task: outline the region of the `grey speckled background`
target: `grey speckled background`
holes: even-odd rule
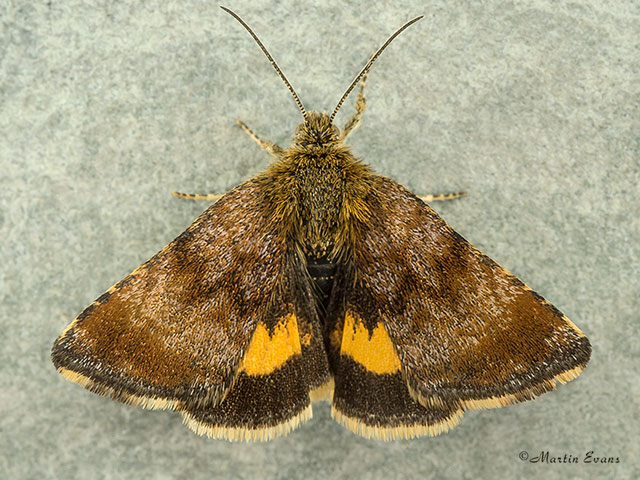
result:
[[[636,1],[513,2],[319,2],[227,2],[252,25],[270,49],[308,107],[330,109],[369,55],[401,23],[419,13],[426,16],[388,48],[371,73],[364,124],[349,140],[355,152],[375,168],[420,193],[468,189],[467,199],[434,206],[455,229],[558,306],[588,334],[594,346],[592,363],[579,379],[536,401],[504,409],[469,412],[457,428],[442,437],[384,443],[359,438],[331,421],[327,404],[316,406],[314,419],[288,437],[266,444],[234,444],[197,437],[184,427],[178,414],[131,408],[91,394],[57,375],[49,360],[50,344],[70,320],[96,297],[181,232],[207,206],[171,198],[169,191],[222,192],[264,168],[270,159],[233,124],[240,117],[264,137],[286,145],[300,117],[288,93],[248,34],[214,2],[64,1],[3,1],[0,5],[0,297],[0,479],[267,478],[639,478],[640,382],[638,375],[640,116],[640,4]],[[517,458],[521,450],[582,457],[588,451],[620,458],[615,465],[559,465],[526,463]],[[352,111],[353,96],[338,115],[340,125]]]

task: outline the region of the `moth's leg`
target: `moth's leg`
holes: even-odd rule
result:
[[[363,77],[360,82],[360,86],[357,97],[355,105],[355,114],[349,118],[344,127],[341,133],[341,139],[343,140],[354,130],[358,127],[361,121],[362,116],[366,108],[366,99],[363,92],[369,72],[367,72]]]
[[[282,158],[283,150],[280,146],[272,142],[263,140],[258,137],[245,123],[238,119],[236,123],[259,145],[261,149],[265,151],[274,157],[278,159]]]
[[[253,140],[257,142],[261,149],[266,151],[271,155],[279,159],[282,157],[283,149],[273,142],[261,140],[245,123],[240,120],[236,120],[236,122]],[[206,200],[215,202],[221,198],[224,194],[199,194],[183,193],[175,191],[171,194],[177,198],[195,200]]]
[[[198,200],[218,201],[224,194],[197,194],[181,193],[173,190],[172,195],[178,198],[185,199]]]
[[[253,140],[257,142],[261,149],[263,149],[276,158],[281,159],[283,151],[281,147],[274,143],[269,141],[265,141],[259,138],[245,123],[240,120],[236,120],[236,122]],[[195,200],[206,200],[215,202],[221,198],[224,194],[216,194],[212,193],[208,194],[199,194],[183,193],[175,191],[171,194],[177,198]]]
[[[425,202],[439,201],[443,201],[456,199],[464,196],[468,193],[465,191],[461,191],[459,192],[454,192],[445,194],[435,195],[432,194],[423,196],[418,197]]]

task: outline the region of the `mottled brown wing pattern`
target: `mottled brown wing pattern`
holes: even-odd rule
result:
[[[108,395],[125,403],[153,408],[175,408],[219,403],[237,378],[239,366],[260,321],[271,322],[270,329],[280,321],[269,316],[286,264],[286,241],[269,218],[263,185],[258,177],[248,181],[231,191],[210,207],[180,236],[100,297],[74,320],[55,342],[52,352],[53,363],[64,376],[97,393]]]
[[[400,361],[403,377],[413,398],[425,406],[456,408],[484,408],[501,406],[529,399],[554,388],[556,381],[565,382],[577,376],[588,362],[591,350],[589,342],[582,332],[559,311],[515,277],[479,251],[453,230],[429,207],[397,183],[381,176],[376,178],[368,200],[371,211],[376,212],[367,222],[356,226],[356,243],[353,254],[357,282],[371,304],[368,308],[377,314],[391,340]]]

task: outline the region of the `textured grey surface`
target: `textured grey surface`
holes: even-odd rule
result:
[[[349,139],[356,155],[419,194],[468,189],[467,199],[434,206],[455,229],[563,310],[588,334],[594,346],[592,363],[578,379],[533,402],[507,408],[468,413],[456,429],[441,437],[384,443],[359,438],[331,421],[327,404],[316,406],[313,420],[289,436],[266,444],[234,444],[198,437],[182,426],[179,414],[131,408],[87,392],[57,375],[49,360],[50,344],[71,319],[97,296],[180,233],[207,206],[171,198],[169,191],[222,192],[264,168],[269,160],[233,123],[240,117],[264,137],[286,146],[300,117],[288,93],[248,34],[213,2],[64,1],[4,1],[0,3],[0,297],[0,478],[497,478],[639,478],[638,448],[640,381],[638,375],[640,116],[640,6],[638,2],[499,2],[326,2],[301,6],[296,2],[229,2],[259,33],[309,108],[330,109],[369,55],[397,26],[418,13],[426,17],[395,41],[374,67],[368,85],[369,106],[362,127]],[[618,464],[532,464],[518,459],[521,450],[580,457],[592,449],[597,455],[619,457]],[[338,115],[340,125],[352,111],[353,96]]]

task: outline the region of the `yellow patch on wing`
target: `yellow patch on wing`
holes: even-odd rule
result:
[[[240,371],[244,371],[248,375],[267,375],[281,367],[288,360],[293,356],[301,354],[301,347],[298,327],[295,315],[289,314],[280,320],[271,334],[263,323],[259,323],[254,333],[244,357]]]
[[[347,355],[371,372],[378,374],[387,374],[396,372],[400,370],[401,366],[399,358],[383,324],[378,323],[371,334],[362,322],[357,320],[348,312],[346,313],[340,350],[341,354]]]

